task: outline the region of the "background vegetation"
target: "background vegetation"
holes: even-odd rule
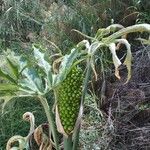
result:
[[[105,27],[113,23],[119,23],[126,27],[138,23],[150,23],[150,2],[146,0],[68,0],[64,1],[32,0],[2,0],[0,3],[0,50],[1,54],[8,49],[29,56],[32,60],[31,45],[34,43],[41,45],[51,54],[55,51],[55,43],[65,54],[76,44],[84,38],[71,29],[76,29],[90,36],[94,35],[99,27]],[[134,39],[140,37],[140,34],[136,34],[129,37],[135,45],[133,48],[134,53],[133,78],[127,85],[123,85],[123,81],[117,81],[110,70],[106,70],[105,66],[112,63],[109,55],[103,63],[104,65],[105,78],[99,77],[98,81],[88,86],[91,86],[92,96],[88,95],[87,94],[86,105],[80,138],[81,138],[81,149],[93,149],[97,150],[102,149],[129,149],[131,148],[136,150],[140,147],[143,147],[143,150],[150,148],[150,139],[147,137],[150,131],[149,126],[150,121],[148,118],[150,113],[149,108],[150,93],[148,93],[150,84],[150,79],[146,76],[150,71],[150,48],[143,46]],[[20,134],[25,136],[28,131],[28,124],[22,121],[22,114],[27,111],[32,111],[37,119],[36,122],[37,126],[46,120],[43,111],[38,103],[29,103],[30,99],[24,99],[17,101],[14,100],[11,105],[7,106],[4,114],[0,114],[0,149],[5,150],[6,141],[13,135]],[[106,80],[106,87],[103,93],[102,91],[102,87],[104,79]],[[125,77],[124,68],[122,68],[122,75]],[[140,137],[146,139],[146,141],[140,140]],[[118,55],[122,58],[122,53]],[[135,121],[137,117],[140,121]],[[89,131],[93,134],[88,135]],[[98,67],[96,71],[100,71]]]

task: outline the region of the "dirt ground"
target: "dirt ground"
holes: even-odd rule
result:
[[[133,54],[132,77],[128,84],[124,84],[124,79],[121,81],[114,81],[116,82],[111,81],[108,83],[109,87],[107,90],[106,95],[105,101],[102,107],[102,110],[111,118],[112,124],[114,129],[112,134],[111,135],[112,137],[109,144],[108,149],[113,150],[149,150],[150,148],[150,46],[145,47],[145,46],[137,49]],[[125,68],[122,68],[121,73],[123,77],[123,79],[126,75],[126,73]]]

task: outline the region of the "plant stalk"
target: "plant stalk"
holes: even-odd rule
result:
[[[72,150],[73,143],[72,140],[72,135],[70,135],[67,137],[64,136],[64,140],[63,138],[64,144],[64,150]]]
[[[40,97],[40,101],[44,109],[48,120],[49,128],[49,136],[51,139],[51,133],[52,131],[52,135],[54,140],[56,150],[59,150],[59,145],[57,133],[56,127],[54,123],[54,120],[52,110],[50,110],[50,108],[47,102],[47,99],[43,97]]]
[[[91,66],[91,57],[88,57],[87,60],[87,69],[84,82],[83,85],[83,90],[81,100],[81,105],[85,104],[84,103],[85,96],[87,92],[88,86],[88,82],[90,78],[92,69]],[[77,150],[79,142],[79,138],[80,128],[80,122],[79,125],[77,129],[74,134],[73,147],[73,149],[71,150]]]
[[[79,139],[80,127],[80,123],[77,129],[74,134],[73,148],[72,150],[77,150],[79,143]]]

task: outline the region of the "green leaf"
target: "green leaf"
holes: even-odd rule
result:
[[[1,78],[6,79],[11,82],[16,84],[16,81],[6,72],[4,72],[0,67],[0,77],[3,77]]]
[[[10,71],[13,77],[17,80],[19,78],[18,67],[8,58],[6,59],[10,69]]]
[[[27,66],[27,61],[21,56],[15,56],[14,52],[8,52],[6,53],[7,57],[5,56],[3,56],[5,63],[1,66],[0,71],[0,77],[4,79],[8,82],[8,81],[14,84],[17,84],[19,77],[19,76],[24,68]],[[10,54],[7,54],[8,53]]]
[[[19,73],[21,73],[23,69],[27,66],[27,60],[22,56],[16,56],[14,52],[10,52],[7,57],[7,62],[9,66],[9,68],[13,71],[11,72],[17,75],[17,71],[19,76]]]
[[[77,54],[79,54],[77,49],[73,48],[75,49],[72,49],[70,54],[68,55],[66,55],[64,56],[62,61],[60,65],[59,73],[57,75],[53,75],[53,86],[56,86],[65,79],[71,68],[75,60],[79,55]]]
[[[38,48],[34,47],[33,46],[34,50],[34,56],[37,61],[39,68],[40,66],[45,73],[47,77],[46,80],[47,78],[49,87],[50,89],[52,85],[52,74],[50,62],[49,64],[48,62],[45,58],[45,54],[41,52],[40,51]]]
[[[51,66],[45,59],[45,54],[41,52],[40,51],[40,50],[35,47],[33,47],[34,49],[34,56],[37,61],[39,66],[44,69],[44,70],[47,75],[50,70],[51,72]]]
[[[9,83],[1,83],[0,86],[0,105],[2,105],[2,113],[4,110],[4,108],[7,103],[12,99],[13,99],[13,97],[17,94],[15,93],[19,91],[19,87],[13,84]]]
[[[0,91],[18,91],[19,87],[18,89],[18,86],[14,85],[15,84],[5,83],[0,83]]]
[[[34,93],[38,93],[40,94],[44,93],[44,89],[43,85],[42,80],[38,74],[38,72],[33,68],[25,68],[22,73],[22,74],[25,78],[20,81],[20,84],[22,88],[26,90],[27,89],[32,90],[30,91],[34,91]]]

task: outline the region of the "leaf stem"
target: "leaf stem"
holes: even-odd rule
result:
[[[57,132],[56,127],[54,123],[54,119],[53,114],[51,109],[50,111],[50,108],[48,104],[47,99],[45,97],[41,97],[40,95],[39,99],[40,97],[40,101],[44,109],[48,120],[49,128],[49,136],[51,139],[51,133],[52,131],[52,135],[54,140],[56,150],[59,150],[59,146]]]
[[[88,86],[88,82],[91,76],[91,70],[92,72],[91,63],[91,57],[90,55],[87,59],[87,69],[84,82],[83,85],[83,90],[81,100],[81,105],[85,104],[84,103],[85,96],[87,92]],[[74,134],[73,149],[71,150],[77,150],[79,142],[79,138],[80,128],[80,122],[77,129],[74,133]]]
[[[73,143],[72,140],[72,135],[70,135],[67,137],[64,136],[64,140],[63,138],[64,144],[64,150],[72,150]]]

